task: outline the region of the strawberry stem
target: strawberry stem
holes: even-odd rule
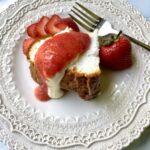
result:
[[[118,34],[108,34],[104,36],[99,36],[99,42],[101,46],[107,46],[112,44],[116,41],[117,41],[119,37],[122,33],[121,29]]]
[[[122,33],[121,29],[118,34],[115,36],[115,40],[117,40]]]

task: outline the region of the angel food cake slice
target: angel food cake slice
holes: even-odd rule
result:
[[[62,80],[61,82],[61,86],[63,89],[72,90],[78,92],[79,96],[84,99],[88,100],[93,98],[96,97],[100,90],[100,76],[101,72],[99,64],[100,63],[99,52],[99,44],[98,39],[97,30],[93,33],[89,34],[90,39],[91,37],[91,42],[89,47],[87,51],[79,57],[79,59],[66,70],[65,75]]]
[[[39,85],[35,90],[35,94],[38,99],[43,100],[47,100],[51,98],[59,98],[63,96],[66,90],[73,90],[77,92],[81,98],[88,100],[93,98],[97,95],[100,90],[100,77],[101,71],[99,65],[100,61],[99,56],[99,45],[97,31],[93,33],[86,33],[73,31],[72,29],[68,27],[54,35],[48,36],[45,38],[39,38],[31,42],[30,46],[28,46],[28,51],[26,55],[30,63],[30,68],[31,74],[33,78]]]

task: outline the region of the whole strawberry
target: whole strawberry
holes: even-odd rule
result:
[[[122,70],[128,68],[132,65],[131,52],[131,45],[130,41],[124,36],[122,35],[120,36],[116,38],[115,37],[112,43],[112,41],[107,45],[106,43],[106,45],[101,47],[100,50],[100,54],[99,52],[100,57],[101,65],[109,69],[114,70]]]

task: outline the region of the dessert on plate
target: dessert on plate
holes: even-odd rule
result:
[[[121,70],[130,67],[132,63],[131,60],[131,45],[129,41],[125,37],[121,36],[118,38],[113,37],[113,42],[105,44],[100,47],[100,43],[98,35],[98,30],[96,30],[92,33],[85,33],[80,31],[76,23],[70,18],[62,18],[58,15],[54,15],[50,18],[44,16],[37,22],[27,27],[27,33],[29,37],[24,40],[23,45],[23,52],[26,56],[30,64],[30,69],[31,75],[34,81],[40,85],[35,89],[35,96],[40,100],[44,101],[48,100],[52,98],[57,99],[61,97],[68,91],[72,90],[78,93],[80,97],[86,100],[90,100],[97,96],[100,90],[100,78],[101,74],[100,63],[100,57],[102,65],[114,70]]]
[[[31,25],[27,29],[27,33],[31,38],[25,39],[23,45],[24,53],[27,57],[30,64],[30,69],[32,77],[39,85],[35,90],[35,94],[39,100],[47,100],[51,98],[59,98],[63,96],[66,91],[71,90],[76,91],[80,97],[87,100],[95,97],[98,93],[100,89],[100,77],[101,71],[99,65],[100,61],[99,56],[99,47],[97,31],[93,33],[86,33],[80,32],[78,27],[72,19],[68,18],[63,19],[56,15],[54,15],[49,19],[46,17],[42,17],[39,22]]]

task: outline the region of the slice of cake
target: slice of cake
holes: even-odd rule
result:
[[[40,85],[35,89],[35,94],[38,99],[43,100],[47,100],[51,98],[59,98],[63,96],[66,91],[72,90],[77,92],[82,99],[88,100],[96,97],[100,90],[100,79],[101,71],[99,66],[100,60],[99,56],[99,52],[98,31],[96,30],[92,33],[86,33],[73,31],[72,28],[66,27],[64,30],[64,19],[62,28],[60,32],[58,32],[54,35],[49,35],[45,37],[37,38],[31,38],[25,39],[23,46],[24,53],[27,57],[27,58],[30,63],[30,70],[32,78]],[[76,24],[73,21],[72,24]],[[32,32],[35,34],[37,32]],[[66,24],[66,19],[65,22]]]
[[[100,90],[100,77],[101,71],[99,65],[100,61],[99,54],[99,45],[97,31],[96,29],[95,32],[88,35],[91,37],[91,43],[89,49],[72,65],[66,70],[65,75],[62,80],[61,83],[61,87],[64,89],[69,90],[73,90],[77,92],[78,92],[79,96],[82,98],[87,100],[96,97]]]

